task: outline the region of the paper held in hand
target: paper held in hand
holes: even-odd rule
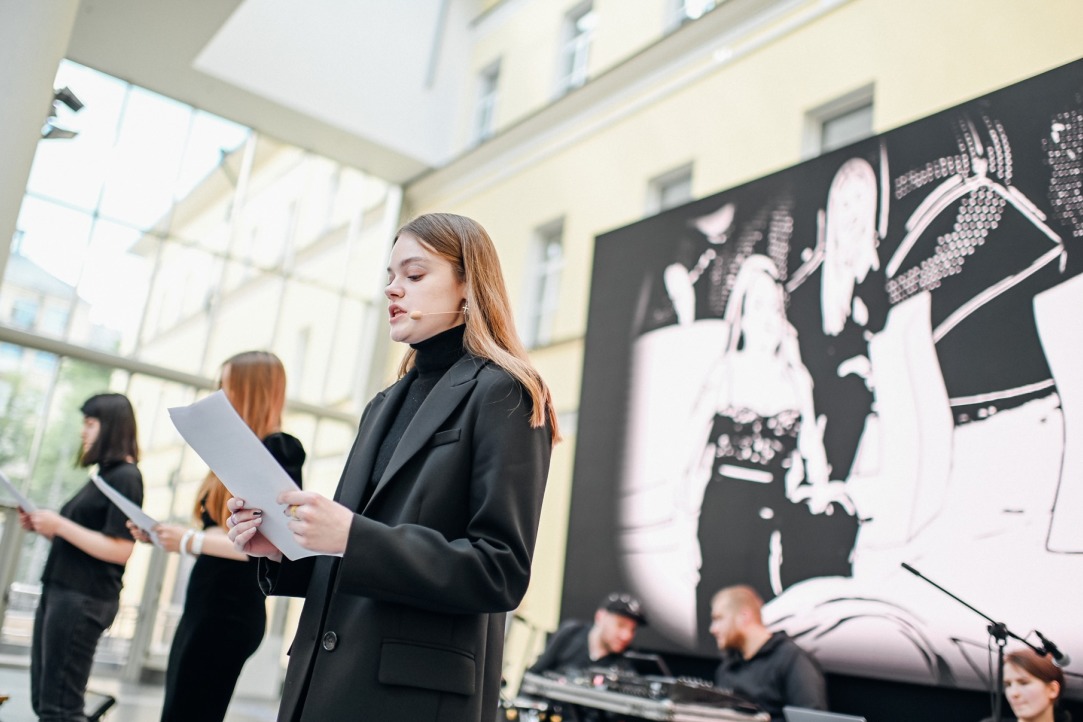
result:
[[[223,391],[219,390],[209,396],[186,407],[169,408],[170,417],[183,438],[214,472],[234,497],[244,499],[247,508],[264,510],[260,532],[291,560],[320,554],[306,549],[296,542],[287,526],[288,519],[284,513],[286,506],[275,501],[280,492],[300,489],[235,411]]]
[[[28,514],[38,510],[36,505],[21,492],[10,480],[6,475],[0,472],[0,484],[14,499],[18,507]]]
[[[97,488],[131,520],[133,524],[147,533],[155,546],[163,547],[154,529],[159,522],[147,514],[137,505],[110,485],[98,473],[92,473],[90,478]]]

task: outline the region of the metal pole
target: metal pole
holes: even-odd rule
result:
[[[2,527],[0,534],[0,592],[0,628],[2,628],[9,602],[10,588],[16,576],[18,562],[22,549],[22,543],[25,532],[19,523],[17,508],[6,504],[0,504],[0,512],[3,516]]]

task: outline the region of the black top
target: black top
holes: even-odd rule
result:
[[[184,614],[218,614],[218,610],[230,610],[234,614],[243,617],[262,615],[265,607],[265,597],[258,584],[256,559],[252,557],[245,561],[223,558],[204,554],[196,558],[188,583]],[[293,436],[283,432],[276,432],[263,438],[263,444],[292,479],[301,486],[302,468],[306,454],[301,442]],[[204,529],[217,526],[205,509],[201,516]]]
[[[69,542],[57,536],[54,540],[41,577],[43,585],[67,588],[101,600],[119,599],[124,565],[105,562],[88,554]],[[89,480],[60,510],[59,514],[86,528],[111,537],[133,540],[126,526],[127,516],[114,504]],[[143,487],[141,473],[135,464],[124,462],[108,462],[100,466],[99,475],[112,487],[139,506],[143,503]]]
[[[770,714],[773,722],[783,721],[783,707],[789,705],[826,711],[826,688],[823,673],[814,658],[794,642],[783,632],[775,632],[751,659],[745,660],[738,650],[730,650],[725,653],[715,676],[716,687],[756,703]]]
[[[415,344],[410,344],[415,350],[415,374],[410,382],[406,394],[391,426],[381,443],[369,482],[366,498],[375,489],[403,435],[422,404],[439,380],[454,363],[464,355],[463,339],[465,332],[465,324],[461,324]]]
[[[551,452],[551,428],[531,426],[532,399],[515,377],[492,362],[467,352],[439,379],[402,436],[374,497],[352,520],[342,558],[317,555],[266,567],[265,579],[269,593],[305,597],[281,694],[279,720],[335,721],[489,722],[498,710],[506,612],[517,608],[527,588]],[[334,497],[343,507],[359,511],[381,441],[394,419],[417,368],[371,400],[362,415],[357,437]]]
[[[596,660],[590,657],[588,636],[592,625],[585,622],[573,620],[565,623],[555,631],[541,654],[528,671],[537,674],[544,672],[569,672],[577,670],[585,670],[592,667],[612,668],[628,672],[635,672],[632,663],[621,654],[608,654]]]

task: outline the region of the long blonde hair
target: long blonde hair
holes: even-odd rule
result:
[[[227,395],[231,404],[256,436],[261,439],[280,430],[282,413],[285,403],[286,378],[283,364],[277,356],[267,351],[248,351],[233,356],[222,364],[223,376],[228,368],[229,378]],[[199,520],[204,510],[216,524],[221,525],[229,514],[226,506],[230,493],[213,472],[208,472],[197,494],[193,514]]]
[[[779,271],[773,260],[763,255],[755,254],[747,257],[740,266],[726,304],[724,317],[728,324],[729,336],[726,349],[727,354],[738,350],[743,333],[743,322],[747,297],[754,281],[759,278],[766,278],[773,284],[779,307],[783,309],[784,301],[783,290],[779,282]]]
[[[444,213],[434,213],[420,216],[407,223],[396,233],[395,241],[405,232],[414,235],[422,244],[453,265],[459,279],[465,286],[467,311],[464,344],[469,353],[489,360],[509,373],[526,389],[532,400],[531,427],[543,427],[548,420],[554,444],[560,440],[557,418],[550,390],[530,361],[527,352],[515,330],[513,316],[496,249],[489,235],[481,225],[468,217]],[[415,351],[411,348],[406,351],[398,369],[400,379],[413,367]]]

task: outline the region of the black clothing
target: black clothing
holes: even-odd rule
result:
[[[407,390],[392,424],[381,443],[369,482],[365,501],[377,485],[402,437],[417,411],[439,380],[454,363],[464,355],[463,340],[465,332],[465,324],[461,324],[411,346],[415,351],[415,367],[418,373],[410,379]]]
[[[768,640],[748,661],[736,650],[727,650],[716,672],[715,683],[717,687],[758,704],[771,715],[772,722],[781,722],[783,718],[783,707],[787,705],[823,710],[827,710],[825,680],[819,665],[811,655],[796,644],[783,632],[775,632]]]
[[[162,722],[214,722],[223,720],[244,662],[255,652],[263,638],[266,624],[266,601],[257,579],[257,563],[255,559],[243,561],[200,554],[196,559],[189,578],[183,612],[171,645],[167,671]],[[263,444],[293,480],[300,485],[302,468],[306,455],[301,442],[291,435],[279,432],[263,438]],[[201,515],[204,530],[216,525],[205,509]]]
[[[543,651],[528,671],[537,674],[545,672],[569,672],[575,670],[585,670],[592,667],[613,668],[623,671],[634,672],[634,666],[621,654],[608,654],[596,660],[590,657],[588,638],[592,625],[581,621],[571,620],[561,625],[553,634]]]
[[[92,556],[57,535],[53,540],[41,579],[44,586],[55,586],[79,592],[93,598],[103,600],[118,599],[121,590],[124,565],[108,563]],[[119,539],[134,540],[126,526],[127,516],[114,504],[89,480],[59,511],[60,515],[73,521],[88,529]],[[99,474],[107,483],[137,505],[141,505],[143,497],[142,477],[135,464],[124,462],[111,462],[100,466]]]
[[[813,514],[804,502],[792,502],[787,495],[785,477],[796,455],[801,424],[801,412],[790,409],[765,417],[749,409],[730,408],[715,414],[709,440],[712,458],[712,473],[702,501],[697,534],[701,549],[700,580],[697,587],[699,649],[717,649],[717,643],[710,633],[711,602],[717,590],[736,584],[750,584],[764,600],[770,600],[783,590],[806,579],[823,576],[850,576],[852,572],[851,556],[858,529],[858,520],[835,503],[829,513]]]
[[[412,369],[403,379],[374,397],[363,414],[357,438],[334,499],[355,512],[342,558],[320,555],[279,564],[261,560],[262,582],[267,593],[306,597],[291,651],[278,720],[377,722],[408,719],[412,722],[487,722],[497,713],[506,612],[517,606],[526,590],[551,452],[551,429],[530,425],[531,398],[513,376],[490,361],[466,352],[437,382],[401,436],[375,489],[368,493],[378,451],[394,421],[408,388],[424,367]]]
[[[31,705],[40,722],[84,722],[85,692],[99,638],[115,619],[119,606],[119,598],[104,600],[58,586],[45,586],[42,591],[34,619],[30,673],[31,681]]]
[[[59,536],[54,536],[42,577],[42,593],[35,615],[31,652],[30,682],[32,707],[42,722],[84,722],[85,691],[98,641],[117,615],[124,565],[106,562],[90,555]],[[90,530],[116,538],[133,540],[125,524],[127,517],[89,480],[60,510],[60,515]],[[141,505],[143,494],[141,473],[134,464],[121,461],[100,464],[99,474],[108,484],[135,503]]]

